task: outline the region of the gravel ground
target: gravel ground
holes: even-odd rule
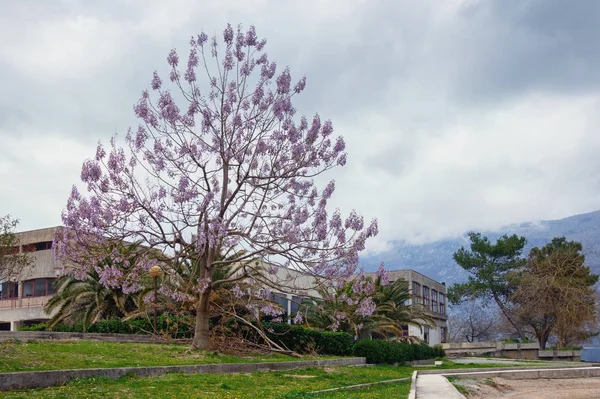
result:
[[[500,378],[494,378],[483,380],[462,380],[454,382],[466,387],[470,394],[466,397],[470,399],[577,399],[600,399],[600,378],[555,379],[519,380],[508,380]]]

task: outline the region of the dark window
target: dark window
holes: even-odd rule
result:
[[[23,283],[23,297],[31,297],[33,296],[34,288],[34,280],[30,280]]]
[[[283,313],[287,314],[288,308],[288,299],[284,296],[286,295],[278,294],[274,294],[273,297],[274,302],[278,303],[282,308]]]
[[[52,278],[41,278],[43,279],[28,280],[23,283],[23,297],[35,297],[42,296],[51,295],[55,293],[55,287],[56,279]]]
[[[437,313],[439,312],[438,299],[438,293],[437,291],[432,289],[431,291],[432,309],[433,312]]]
[[[47,241],[43,242],[38,242],[33,244],[35,249],[35,251],[47,250],[52,248],[52,241]]]
[[[47,283],[47,293],[48,295],[52,295],[56,293],[56,287],[57,279],[49,279],[49,281]]]
[[[414,303],[421,303],[421,285],[418,283],[413,281],[412,284],[412,294],[414,299]]]
[[[409,334],[409,326],[405,324],[405,325],[400,326],[402,327],[402,336],[408,336]]]
[[[17,298],[18,296],[18,284],[13,282],[5,282],[0,285],[0,299],[6,299]]]
[[[302,302],[302,298],[297,296],[292,296],[291,307],[291,314],[293,315],[298,312],[300,305]]]
[[[439,293],[439,313],[444,314],[446,314],[445,301],[445,296],[443,293]]]
[[[430,335],[429,327],[428,326],[424,326],[423,329],[424,336],[424,340],[428,345],[430,341],[429,335]]]
[[[423,286],[423,305],[428,309],[429,309],[430,303],[430,292],[429,287]]]

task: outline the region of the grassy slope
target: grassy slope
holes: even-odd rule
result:
[[[410,382],[378,386],[356,390],[309,395],[311,391],[397,378],[409,377],[413,370],[408,367],[376,366],[374,367],[358,367],[314,368],[265,373],[219,375],[213,374],[169,374],[154,378],[144,378],[130,377],[113,380],[96,378],[74,381],[63,386],[44,389],[0,393],[0,398],[38,398],[42,399],[57,398],[87,398],[92,399],[109,397],[114,398],[209,398],[213,399],[238,398],[284,399],[325,398],[329,399],[352,398],[375,398],[406,397],[410,388]]]
[[[232,363],[293,361],[298,359],[282,355],[268,355],[239,357],[208,352],[192,351],[189,345],[164,344],[116,343],[89,341],[35,341],[31,342],[0,342],[0,372],[52,370],[63,369],[129,367],[183,365],[217,363]],[[322,359],[328,357],[318,357]]]

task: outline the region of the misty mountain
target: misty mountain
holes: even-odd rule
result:
[[[450,284],[466,280],[468,274],[455,263],[452,257],[454,252],[463,246],[469,248],[469,241],[466,232],[462,237],[443,240],[421,245],[413,245],[402,241],[394,242],[391,250],[366,257],[361,257],[361,266],[367,271],[375,271],[381,262],[385,262],[386,269],[392,270],[401,269],[413,269],[436,280]],[[586,256],[586,262],[596,274],[600,274],[600,211],[595,211],[558,220],[531,222],[510,225],[496,231],[481,232],[492,241],[505,234],[525,236],[528,242],[523,253],[526,257],[531,248],[542,246],[548,243],[555,237],[565,236],[569,240],[581,242]]]

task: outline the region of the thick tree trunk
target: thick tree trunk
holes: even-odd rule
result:
[[[196,310],[196,315],[194,336],[192,344],[193,348],[196,349],[205,350],[209,348],[209,306],[210,288],[207,288],[204,293],[201,294]]]

